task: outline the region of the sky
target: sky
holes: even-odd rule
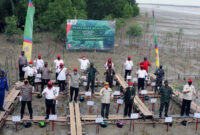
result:
[[[167,4],[176,5],[180,5],[195,6],[200,6],[200,0],[136,0],[138,4],[139,3],[146,3],[161,4]]]

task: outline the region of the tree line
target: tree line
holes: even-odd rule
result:
[[[135,0],[32,0],[32,2],[36,7],[34,19],[34,32],[38,32],[49,31],[55,34],[58,39],[64,40],[66,31],[66,19],[91,19],[100,20],[105,19],[128,18],[133,17],[139,15],[139,9],[137,4]],[[0,0],[0,32],[8,34],[9,38],[14,34],[22,33],[24,28],[26,15],[27,11],[28,3],[29,0]]]

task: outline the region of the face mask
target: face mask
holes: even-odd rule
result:
[[[59,60],[60,60],[60,57],[56,58]]]
[[[129,61],[132,59],[128,58]]]
[[[24,56],[24,54],[20,54],[23,56]]]
[[[25,81],[24,84],[27,85],[28,83],[28,81]]]
[[[31,68],[33,65],[34,64],[30,64]]]
[[[106,89],[110,88],[108,87],[110,86],[105,86]]]
[[[129,86],[131,88],[134,86]]]
[[[83,57],[84,60],[87,58]]]
[[[143,69],[143,67],[140,68]]]
[[[189,85],[192,85],[192,82],[188,82]]]
[[[45,68],[46,67],[49,65],[45,64]]]
[[[38,59],[41,59],[41,57],[38,57]]]
[[[77,72],[77,71],[75,71],[74,73],[76,76]]]
[[[111,69],[111,66],[109,66],[109,69]]]
[[[48,84],[48,88],[51,88],[53,86],[50,84]]]

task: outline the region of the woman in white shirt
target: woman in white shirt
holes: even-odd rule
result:
[[[54,60],[55,69],[56,75],[56,82],[57,80],[58,73],[59,71],[58,70],[61,63],[65,64],[64,63],[64,61],[62,60],[60,55],[58,55],[56,60]]]
[[[42,93],[43,96],[45,96],[46,114],[46,115],[45,119],[49,119],[50,109],[52,112],[52,114],[56,114],[55,109],[56,100],[59,94],[59,92],[55,87],[54,88],[52,83],[53,82],[49,81],[47,86],[48,87],[44,89]]]
[[[145,78],[148,74],[147,73],[142,64],[140,67],[140,68],[136,73],[138,76],[138,92],[139,94],[140,90],[144,90],[144,86]]]
[[[125,64],[124,62],[125,70],[125,76],[124,77],[126,82],[127,76],[128,74],[130,76],[132,71],[133,65],[133,61],[131,60],[131,56],[128,56],[128,60],[126,60]]]
[[[35,78],[35,74],[37,74],[37,70],[36,69],[33,65],[33,63],[32,61],[29,62],[29,66],[25,67],[24,66],[22,70],[27,73],[29,84],[31,84],[33,86],[36,84],[34,82]]]
[[[88,59],[86,59],[86,55],[83,55],[81,59],[79,57],[78,61],[80,62],[80,70],[83,72],[87,70],[88,66],[90,63]]]
[[[63,63],[60,63],[60,67],[58,69],[58,74],[57,78],[61,93],[64,94],[65,90],[66,80],[67,68],[64,67]]]

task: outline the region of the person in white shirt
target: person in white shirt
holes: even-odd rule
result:
[[[113,98],[113,95],[112,90],[113,89],[109,88],[109,83],[107,82],[105,82],[105,87],[100,90],[101,102],[102,103],[101,108],[101,116],[107,118],[108,119],[109,112],[110,104]],[[104,111],[106,108],[106,112],[104,116]]]
[[[185,85],[183,89],[183,98],[181,110],[181,116],[185,115],[183,114],[186,113],[186,116],[189,116],[191,103],[193,98],[193,96],[194,94],[197,98],[198,96],[198,95],[195,89],[195,88],[192,84],[192,79],[188,79],[188,84]]]
[[[65,91],[66,80],[67,68],[64,67],[63,63],[60,63],[60,67],[58,69],[58,74],[57,78],[61,93],[64,93]]]
[[[113,70],[114,68],[114,64],[111,60],[111,58],[108,58],[108,60],[105,64],[104,66],[106,70],[110,67],[109,66],[110,64]]]
[[[142,88],[142,90],[144,90],[144,86],[145,78],[148,74],[147,75],[146,69],[145,71],[143,65],[141,65],[140,68],[136,73],[138,77],[138,94]]]
[[[34,59],[34,63],[36,67],[37,71],[41,70],[43,68],[44,64],[44,62],[41,57],[41,54],[38,54],[38,57],[35,61]],[[35,81],[36,85],[37,83],[37,89],[38,91],[38,86],[41,81],[41,73],[39,72],[36,74]]]
[[[131,60],[131,56],[128,56],[128,60],[126,60],[125,64],[124,62],[125,70],[125,76],[124,77],[126,82],[127,76],[128,74],[130,76],[132,71],[133,65],[133,61]]]
[[[27,73],[29,84],[32,84],[30,85],[34,86],[35,75],[37,74],[37,71],[35,67],[33,67],[33,63],[31,60],[29,63],[29,66],[25,67],[25,65],[22,70]]]
[[[35,61],[34,59],[34,63],[35,65],[37,70],[40,69],[42,69],[44,65],[44,62],[42,58],[41,59],[41,54],[38,54],[38,57]]]
[[[61,63],[65,64],[64,63],[64,61],[62,60],[60,55],[58,55],[56,60],[54,60],[55,69],[56,77],[56,82],[57,80],[58,73],[59,71],[58,70]]]
[[[45,96],[46,114],[46,115],[45,119],[49,119],[50,109],[52,112],[52,114],[56,114],[55,109],[56,100],[59,94],[59,92],[53,85],[51,81],[49,81],[47,86],[48,87],[44,89],[42,93],[43,96]]]
[[[78,60],[80,63],[80,69],[83,73],[84,72],[87,70],[88,66],[90,63],[88,59],[86,59],[86,55],[83,55],[81,59],[80,57]]]

